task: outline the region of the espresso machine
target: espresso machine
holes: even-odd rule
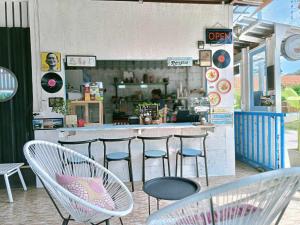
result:
[[[209,97],[196,97],[190,99],[190,105],[189,107],[191,112],[195,114],[199,115],[199,121],[201,124],[210,123],[210,102],[208,98]]]

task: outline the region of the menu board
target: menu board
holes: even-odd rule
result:
[[[148,104],[146,105],[141,105],[139,106],[140,116],[143,117],[149,117],[151,116],[153,118],[157,118],[159,114],[158,107],[158,105],[156,104]]]

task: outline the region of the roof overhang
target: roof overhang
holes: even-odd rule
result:
[[[244,5],[250,5],[259,6],[265,2],[267,0],[101,0],[104,1],[119,1],[138,2],[142,3],[144,2],[148,2],[167,3],[173,3],[192,4],[225,4]],[[96,1],[102,1],[100,0],[93,0]]]

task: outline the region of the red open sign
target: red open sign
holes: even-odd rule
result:
[[[209,44],[232,44],[232,29],[206,29],[206,43]]]

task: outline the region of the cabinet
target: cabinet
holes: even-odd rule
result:
[[[83,108],[83,119],[84,119],[86,124],[103,124],[103,102],[101,101],[72,101],[70,104],[70,109],[72,113],[73,114],[77,114],[77,107],[79,107]],[[91,119],[91,113],[90,109],[92,104],[97,105],[98,110],[97,117],[98,123],[92,123],[90,117]]]

